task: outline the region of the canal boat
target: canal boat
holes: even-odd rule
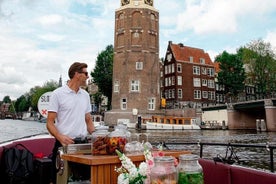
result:
[[[230,164],[213,160],[200,158],[199,162],[203,169],[204,184],[242,184],[246,183],[261,184],[276,184],[276,174],[273,172],[269,172]],[[91,170],[91,180],[86,180],[85,183],[95,184],[95,180],[97,184],[106,184],[117,183],[117,174],[114,170],[115,165],[119,165],[120,161],[117,156],[113,155],[92,156],[86,152],[82,155],[81,152],[68,152],[59,158],[68,161],[65,168],[63,164],[63,173],[57,173],[57,176],[60,177],[65,175],[64,180],[59,180],[58,184],[66,184],[75,183],[68,180],[67,176],[69,177],[68,173],[70,169],[69,162],[79,164],[84,167],[88,166],[94,169],[96,168],[99,170]],[[0,161],[1,169],[4,164],[3,155],[4,148],[9,148],[21,143],[32,152],[35,158],[34,163],[36,163],[34,174],[32,175],[34,184],[49,184],[49,178],[51,163],[50,157],[55,140],[50,134],[45,134],[20,139],[0,144]],[[139,164],[144,158],[142,155],[130,155],[129,157]],[[167,154],[172,154],[176,156],[184,153],[188,154],[189,151],[173,151],[169,150],[164,152]],[[80,148],[84,146],[86,151],[90,144],[80,144],[80,146],[69,145],[71,151],[74,150],[80,151],[76,149],[71,148]],[[0,177],[1,182],[4,181],[5,170],[1,170]],[[105,169],[109,169],[108,172],[104,172]],[[108,166],[112,164],[112,167]]]
[[[174,130],[199,130],[200,128],[198,121],[196,118],[184,117],[166,116],[152,116],[152,119],[150,120],[143,121],[142,125],[142,129],[143,127],[148,130],[150,129],[163,130],[161,129]]]

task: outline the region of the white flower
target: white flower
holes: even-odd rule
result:
[[[118,177],[117,179],[117,183],[120,184],[129,184],[129,180],[128,175],[127,173],[121,173]]]
[[[127,184],[131,183],[133,184],[139,182],[139,183],[144,181],[147,176],[148,166],[148,164],[144,162],[141,162],[138,169],[136,167],[132,161],[124,154],[116,150],[117,155],[118,154],[120,161],[121,159],[122,166],[119,168],[115,168],[115,172],[116,170],[119,174],[120,173],[117,180],[118,184]]]
[[[138,178],[138,173],[139,175],[137,168],[131,168],[133,169],[129,170],[129,180],[134,180],[137,176]]]
[[[148,168],[148,164],[144,162],[141,162],[139,166],[139,173],[144,176],[148,175],[147,174]]]

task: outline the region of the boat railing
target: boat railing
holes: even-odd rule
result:
[[[261,144],[250,144],[230,143],[209,143],[203,142],[197,141],[199,142],[172,142],[168,143],[163,142],[155,144],[154,143],[152,144],[158,146],[162,145],[165,149],[169,149],[170,145],[175,145],[173,146],[182,145],[194,145],[199,147],[199,154],[200,158],[203,158],[204,147],[209,146],[222,147],[226,147],[226,155],[228,154],[229,159],[231,156],[234,160],[236,156],[237,160],[238,158],[236,155],[236,151],[233,150],[233,148],[257,148],[267,150],[265,151],[269,152],[269,169],[272,173],[273,172],[275,171],[274,162],[274,150],[276,149],[276,145],[273,145],[269,143]],[[224,162],[224,160],[223,159],[227,156],[223,156],[217,155],[217,157],[212,158],[216,161],[219,161]]]

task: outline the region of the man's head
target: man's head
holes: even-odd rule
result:
[[[75,75],[76,73],[86,75],[86,77],[88,77],[87,68],[88,67],[86,63],[74,62],[76,63],[73,63],[70,67],[68,71],[68,75],[71,80]]]

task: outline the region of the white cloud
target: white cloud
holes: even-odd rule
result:
[[[276,30],[274,31],[269,31],[264,39],[265,41],[271,43],[272,49],[273,49],[275,54],[276,54]]]
[[[120,7],[120,0],[49,0],[45,1],[21,0],[0,0],[0,101],[6,95],[10,95],[12,99],[16,99],[23,94],[29,91],[29,89],[37,85],[42,85],[49,80],[57,80],[61,74],[64,82],[68,79],[67,72],[68,68],[73,61],[80,61],[88,63],[90,72],[93,69],[97,55],[108,45],[114,43],[114,20],[115,10]],[[169,39],[177,44],[181,42],[185,45],[201,48],[208,52],[212,59],[218,54],[224,50],[231,52],[241,45],[246,43],[249,38],[247,33],[246,26],[250,28],[249,32],[257,38],[262,37],[276,47],[276,40],[275,35],[276,25],[272,23],[264,31],[259,24],[269,21],[275,13],[276,5],[276,1],[270,0],[182,0],[172,0],[168,1],[160,0],[154,0],[154,6],[159,11],[160,25],[160,57],[164,57]],[[251,31],[252,29],[260,31],[258,33]],[[216,35],[220,35],[219,39]]]

